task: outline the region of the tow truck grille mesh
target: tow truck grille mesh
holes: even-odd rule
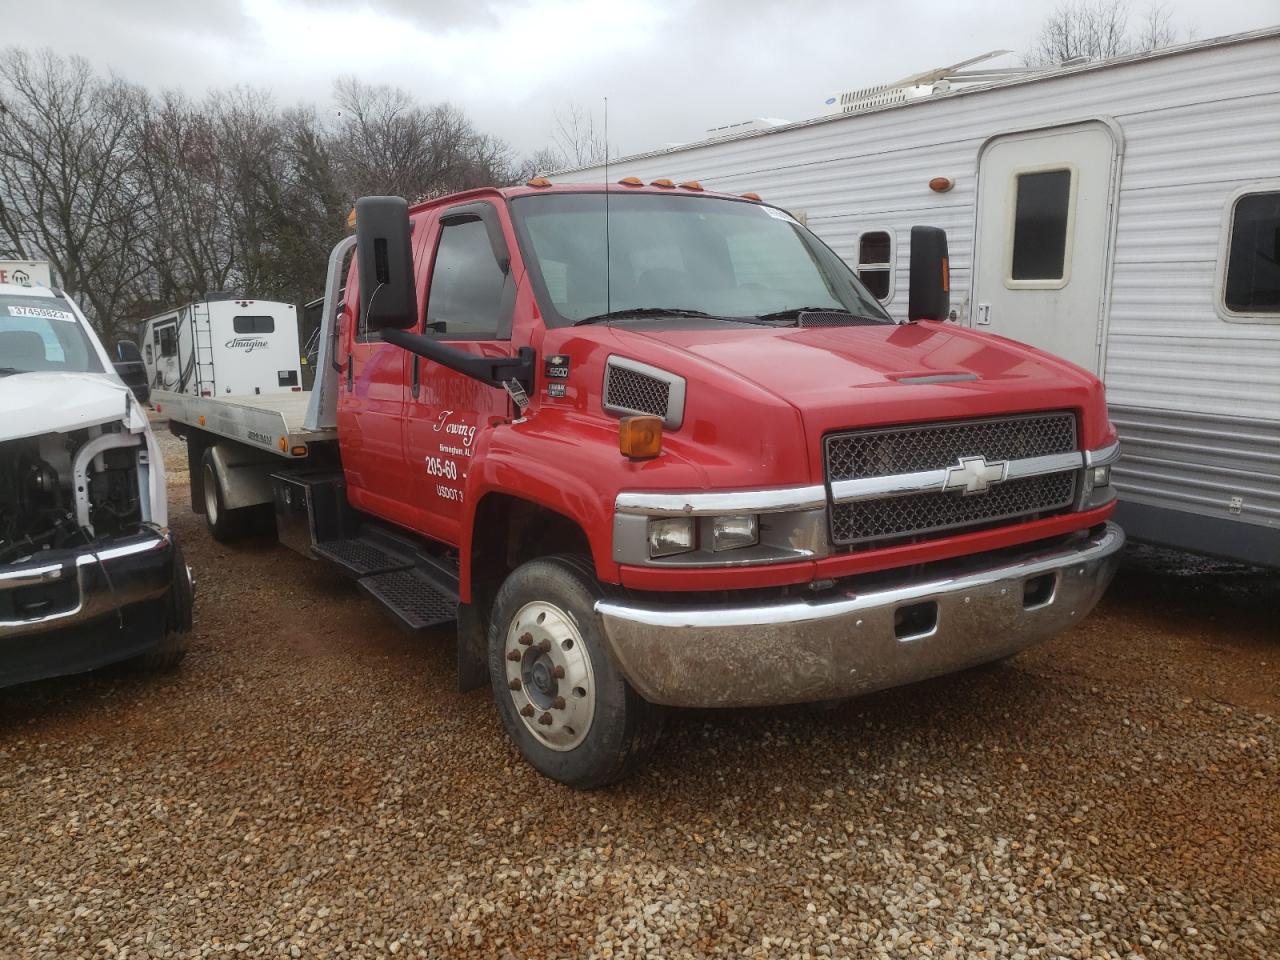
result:
[[[670,398],[670,384],[652,376],[620,366],[610,365],[607,371],[604,404],[607,408],[667,418]]]
[[[826,470],[829,482],[944,469],[958,463],[961,457],[982,456],[989,461],[1012,460],[1077,451],[1075,415],[1068,411],[833,434],[825,439]],[[993,486],[985,493],[966,496],[952,492],[931,492],[832,505],[831,532],[833,542],[840,545],[867,545],[890,541],[903,541],[1011,520],[1021,521],[1068,510],[1075,500],[1076,472],[1072,470],[1006,481]]]
[[[832,538],[839,544],[860,544],[932,534],[1014,518],[1027,518],[1064,509],[1073,504],[1075,489],[1075,472],[1064,472],[1007,481],[992,487],[987,493],[966,496],[955,494],[927,493],[835,505],[832,512]]]
[[[946,468],[957,463],[961,457],[982,456],[989,461],[1017,459],[1072,452],[1077,449],[1075,416],[1068,411],[1049,414],[983,419],[836,434],[826,437],[826,468],[829,481],[882,476]]]

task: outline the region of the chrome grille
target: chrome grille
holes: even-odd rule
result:
[[[642,414],[649,414],[665,418],[667,416],[670,397],[670,384],[659,379],[624,367],[610,365],[608,369],[605,387],[605,406],[612,408]]]
[[[1072,452],[1077,449],[1075,416],[1070,411],[869,430],[830,435],[825,439],[828,481],[890,475],[945,468],[956,463],[960,457],[983,455],[988,461],[1017,459]]]
[[[1031,414],[868,430],[829,435],[825,440],[825,457],[828,482],[943,470],[959,463],[962,457],[982,456],[989,462],[1071,453],[1077,450],[1075,415],[1067,410],[1044,414]],[[831,540],[838,545],[862,545],[914,539],[1012,520],[1025,520],[1071,509],[1076,494],[1076,470],[1014,479],[995,484],[987,492],[969,495],[935,491],[831,505]]]
[[[842,544],[860,544],[933,534],[1015,518],[1027,518],[1068,508],[1075,499],[1075,471],[1069,471],[1006,481],[994,486],[985,494],[967,496],[942,493],[926,493],[833,505],[831,520],[833,541]]]

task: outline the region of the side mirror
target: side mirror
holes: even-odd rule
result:
[[[948,319],[950,308],[949,261],[946,234],[941,228],[914,225],[911,229],[908,319],[913,321],[922,319],[943,320]]]
[[[115,347],[115,357],[113,365],[119,377],[130,389],[139,402],[145,404],[150,400],[150,388],[146,368],[137,344],[129,340],[120,340]]]
[[[411,229],[407,203],[402,197],[360,197],[355,206],[361,314],[367,327],[372,330],[409,328],[416,323],[418,313],[415,292],[411,244]]]

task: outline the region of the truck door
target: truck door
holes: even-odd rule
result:
[[[512,355],[511,331],[515,292],[507,240],[497,208],[488,202],[474,202],[445,209],[415,255],[429,265],[422,332],[472,354],[495,357]],[[459,543],[465,486],[472,455],[491,417],[508,417],[509,401],[506,393],[423,358],[408,355],[410,367],[406,438],[421,515],[416,527],[444,542]]]
[[[1114,203],[1112,187],[1117,148],[1108,126],[1092,122],[1004,136],[990,141],[980,155],[979,166],[974,282],[970,321],[975,328],[1000,334],[1057,354],[1097,374],[1101,369]]]
[[[152,329],[152,350],[155,363],[154,388],[176,392],[180,392],[181,371],[179,365],[177,315],[154,322]]]
[[[413,485],[405,454],[403,433],[408,355],[403,349],[383,342],[377,330],[369,330],[361,313],[357,270],[354,261],[348,279],[342,319],[343,331],[339,356],[341,364],[337,420],[348,498],[354,506],[407,526],[413,526],[413,512],[408,491]]]

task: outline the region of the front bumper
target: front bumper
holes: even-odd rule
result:
[[[0,658],[10,638],[45,633],[89,622],[116,610],[163,596],[173,577],[173,546],[169,535],[148,530],[115,540],[92,551],[86,548],[41,552],[26,562],[0,567]]]
[[[658,704],[694,707],[725,707],[805,702],[846,697],[928,678],[1004,657],[1060,633],[1092,610],[1112,579],[1125,538],[1121,528],[1109,522],[1082,539],[1049,548],[1032,546],[997,559],[987,556],[950,562],[922,578],[906,575],[871,589],[813,602],[798,600],[768,605],[646,606],[619,600],[601,600],[595,605],[610,649],[626,678],[645,699]]]

